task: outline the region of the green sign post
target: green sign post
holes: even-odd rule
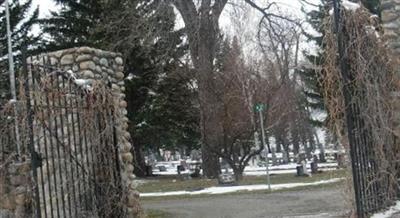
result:
[[[270,179],[269,168],[268,150],[266,146],[265,136],[264,123],[263,113],[262,112],[266,109],[266,105],[262,103],[257,103],[255,106],[255,111],[259,113],[261,130],[262,136],[262,140],[263,146],[266,151],[266,164],[267,182],[269,191],[271,191]]]
[[[265,105],[261,103],[257,103],[255,106],[255,110],[256,112],[260,112],[264,111],[266,107],[265,106]]]

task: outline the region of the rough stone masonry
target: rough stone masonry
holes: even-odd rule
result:
[[[382,0],[382,20],[384,31],[384,36],[388,43],[388,45],[392,50],[394,53],[396,57],[395,58],[399,59],[400,57],[400,0]]]
[[[392,64],[394,65],[394,69],[397,69],[396,77],[397,90],[393,92],[393,104],[396,115],[400,110],[399,98],[400,98],[400,52],[400,0],[381,0],[382,16],[382,24],[384,32],[384,39],[387,45],[391,52]],[[400,119],[398,115],[393,120],[395,128],[394,132],[397,137],[400,137]]]
[[[122,167],[121,174],[124,196],[124,207],[128,218],[138,217],[142,217],[142,212],[139,202],[139,194],[136,190],[136,186],[133,173],[133,156],[131,153],[130,135],[128,131],[128,122],[125,97],[124,76],[123,60],[121,54],[104,51],[87,47],[80,47],[63,50],[41,55],[27,61],[33,65],[41,65],[43,59],[51,65],[65,71],[72,70],[76,75],[78,79],[101,81],[107,84],[111,84],[112,93],[114,97],[115,113],[115,121],[117,137],[118,141],[119,157]],[[33,196],[29,191],[31,186],[29,176],[29,170],[30,160],[25,163],[12,163],[7,167],[9,170],[3,173],[0,179],[0,192],[1,196],[11,196],[0,200],[0,214],[1,218],[5,214],[10,217],[27,217],[29,213],[33,213],[30,206],[33,199],[29,199]]]

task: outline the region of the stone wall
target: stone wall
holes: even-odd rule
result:
[[[394,124],[394,133],[399,139],[400,135],[400,100],[399,102],[400,96],[400,62],[400,0],[382,0],[382,24],[384,32],[384,38],[386,42],[388,47],[392,53],[391,55],[392,63],[397,71],[395,75],[395,84],[397,84],[397,90],[392,93],[393,97],[393,101],[392,104],[394,109],[393,114],[394,112],[393,126]]]
[[[31,214],[32,210],[30,186],[30,161],[25,161],[21,162],[15,162],[7,163],[4,167],[0,169],[0,218],[21,218],[30,217],[29,214]]]
[[[393,51],[396,56],[396,58],[400,58],[400,0],[382,0],[382,19],[384,31],[385,38],[388,42],[388,46],[393,49]]]
[[[133,156],[131,153],[130,135],[128,131],[128,122],[125,97],[124,76],[123,60],[121,54],[104,51],[87,47],[80,47],[63,50],[41,55],[37,57],[28,58],[28,64],[37,65],[50,65],[55,68],[65,71],[72,70],[77,79],[84,79],[92,83],[100,81],[110,86],[113,96],[115,116],[115,126],[118,144],[119,156],[121,167],[121,175],[123,192],[121,197],[123,201],[127,217],[142,217],[142,211],[139,202],[139,194],[136,190],[135,177],[133,173]],[[13,174],[6,172],[7,176],[0,178],[0,195],[7,190],[16,190],[12,183],[7,182],[3,178],[8,177],[12,178]],[[14,204],[9,211],[7,204],[10,202],[0,201],[0,211],[7,209],[7,213],[15,215],[18,208],[18,204]],[[39,137],[42,141],[46,135],[37,135],[39,143],[35,143],[35,149],[39,151],[43,150]],[[71,125],[68,117],[64,126]],[[69,178],[63,171],[60,177]],[[62,165],[65,158],[56,163]],[[77,159],[87,159],[87,157],[81,156]],[[65,197],[60,195],[55,197],[61,199]],[[55,173],[50,171],[47,174]],[[4,186],[1,184],[11,184]],[[47,163],[43,162],[44,166]],[[45,170],[47,168],[41,167]],[[10,187],[5,189],[4,187]]]

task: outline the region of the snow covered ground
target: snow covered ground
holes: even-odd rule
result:
[[[167,171],[161,172],[156,168],[153,170],[153,174],[156,175],[177,175],[177,165],[181,164],[180,163],[179,161],[172,161],[170,162],[160,162],[155,166],[161,165],[165,166]],[[293,163],[288,164],[274,166],[270,166],[269,168],[270,170],[270,174],[287,174],[291,173],[295,174],[296,172],[296,168],[297,164]],[[244,175],[253,176],[261,176],[266,175],[266,167],[252,166],[247,166],[244,171]],[[320,170],[325,171],[329,171],[336,170],[338,165],[336,164],[338,163],[319,163],[318,166]],[[192,173],[191,171],[187,170],[186,171],[182,171],[181,174],[185,174]],[[311,170],[310,167],[310,164],[307,164],[307,167],[310,173]],[[232,172],[232,170],[228,171]]]
[[[372,216],[370,217],[373,218],[388,218],[393,217],[394,214],[399,213],[400,213],[400,201],[398,201],[395,205],[388,209],[387,211],[375,214]]]
[[[271,169],[270,174],[295,174],[297,173],[296,169],[282,169],[280,170],[272,170]],[[245,170],[244,175],[251,176],[265,176],[266,174],[266,169],[264,168],[263,170],[255,171],[246,171]],[[321,168],[318,170],[325,171],[330,171],[337,170],[337,168]],[[308,172],[311,173],[311,169],[309,168],[308,167]]]
[[[261,185],[252,185],[234,186],[212,187],[196,191],[182,191],[164,192],[142,193],[139,195],[142,197],[154,197],[166,196],[189,195],[212,194],[219,194],[232,193],[240,191],[247,191],[264,190],[268,190],[268,185],[263,184]],[[296,187],[313,186],[324,184],[334,183],[339,181],[344,178],[334,178],[336,179],[323,180],[315,182],[309,183],[298,183],[276,184],[271,184],[271,190],[278,190],[292,188]]]

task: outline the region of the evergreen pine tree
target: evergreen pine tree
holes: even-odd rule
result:
[[[10,2],[10,27],[12,34],[12,48],[14,53],[14,57],[16,66],[15,69],[17,69],[21,62],[20,57],[22,46],[28,45],[30,49],[34,49],[39,40],[39,36],[33,36],[30,32],[37,19],[39,12],[38,7],[32,12],[30,11],[32,7],[32,0],[24,1],[15,0]],[[8,61],[7,57],[8,51],[7,38],[6,17],[6,13],[4,9],[0,11],[0,57],[0,105],[2,105],[6,99],[10,98],[9,81]]]
[[[314,43],[318,48],[314,54],[304,52],[304,55],[309,64],[302,67],[298,72],[302,79],[304,85],[303,92],[305,96],[306,106],[307,107],[314,111],[323,112],[327,113],[324,102],[323,92],[323,88],[319,81],[320,75],[319,69],[323,64],[324,59],[323,56],[324,48],[323,41],[324,33],[323,24],[323,20],[327,13],[329,6],[326,0],[321,0],[319,5],[319,7],[306,13],[304,9],[302,10],[307,14],[306,19],[308,23],[313,29],[318,34],[305,32],[304,33],[310,43]],[[311,123],[317,126],[322,126],[326,120],[321,120],[310,118]]]
[[[95,33],[95,28],[100,21],[104,9],[104,5],[103,1],[93,0],[55,0],[56,3],[61,6],[61,10],[51,12],[51,18],[41,19],[40,22],[43,28],[43,32],[47,33],[50,37],[46,42],[45,49],[48,51],[58,50],[68,48],[80,46],[97,46],[99,42]]]
[[[180,59],[187,53],[187,45],[182,42],[183,35],[181,31],[174,31],[175,19],[175,14],[171,5],[150,3],[141,7],[131,5],[132,9],[128,11],[127,20],[121,23],[114,23],[111,29],[103,31],[111,33],[106,35],[110,37],[107,41],[112,42],[111,46],[125,54],[126,58],[126,73],[131,74],[132,79],[126,83],[127,88],[126,97],[128,104],[128,116],[131,122],[130,129],[135,149],[136,163],[136,175],[145,176],[143,153],[147,150],[157,151],[161,148],[173,150],[182,148],[182,144],[189,149],[199,144],[198,119],[199,113],[194,101],[197,90],[189,85],[194,81],[189,67],[181,63]],[[146,23],[136,21],[138,17],[147,17]],[[139,32],[119,31],[120,29],[127,30],[133,29]],[[157,11],[150,16],[144,14],[152,11]],[[130,12],[140,9],[136,14]],[[128,48],[126,44],[132,45]]]
[[[192,79],[187,72],[189,68],[181,63],[181,58],[187,53],[187,45],[182,42],[183,36],[182,32],[174,30],[175,20],[175,14],[171,6],[157,1],[131,0],[96,1],[92,0],[57,0],[62,7],[61,12],[53,12],[51,18],[42,21],[44,31],[51,36],[47,44],[47,49],[52,50],[78,46],[90,46],[122,53],[125,59],[125,72],[127,79],[125,84],[126,88],[125,94],[128,105],[129,128],[133,141],[136,165],[135,170],[136,175],[145,176],[144,152],[148,150],[158,151],[158,148],[170,148],[174,149],[183,145],[197,145],[199,137],[198,130],[198,112],[193,101],[196,90],[190,87]]]

